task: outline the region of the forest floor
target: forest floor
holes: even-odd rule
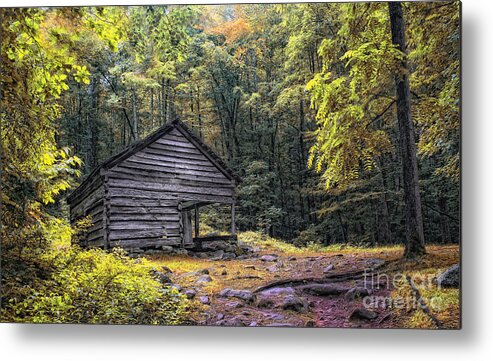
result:
[[[321,248],[299,248],[273,239],[261,240],[250,233],[239,237],[242,241],[251,244],[255,251],[245,259],[222,260],[200,259],[189,256],[160,256],[148,257],[157,269],[170,269],[173,283],[191,298],[191,322],[202,325],[252,326],[319,327],[384,328],[437,328],[436,324],[417,304],[415,295],[405,276],[410,276],[433,315],[443,323],[443,328],[459,328],[460,322],[459,289],[439,288],[434,281],[438,274],[459,261],[459,247],[455,245],[435,245],[427,247],[427,255],[417,261],[402,261],[403,247],[397,246],[373,248],[363,248],[336,246]]]

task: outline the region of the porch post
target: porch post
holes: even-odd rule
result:
[[[195,232],[195,237],[199,237],[199,225],[200,219],[199,212],[199,208],[197,204],[195,204],[194,222]]]
[[[234,236],[236,236],[236,231],[235,214],[235,201],[233,201],[233,203],[231,205],[231,234]]]

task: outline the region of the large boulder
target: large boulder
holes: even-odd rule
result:
[[[449,268],[445,271],[438,275],[437,279],[437,283],[439,287],[450,288],[457,288],[459,287],[460,279],[460,268],[459,264],[456,264]]]

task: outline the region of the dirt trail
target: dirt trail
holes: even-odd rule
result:
[[[193,318],[196,323],[204,325],[232,326],[327,327],[382,328],[398,327],[398,320],[393,312],[372,301],[376,297],[389,297],[393,286],[387,282],[372,282],[371,274],[393,274],[401,265],[396,263],[400,256],[399,252],[387,251],[351,254],[336,253],[319,255],[290,255],[279,252],[269,260],[263,260],[262,256],[274,253],[267,249],[241,260],[219,260],[199,259],[184,257],[177,264],[177,268],[193,265],[197,271],[187,272],[176,272],[173,276],[173,281],[181,286],[183,293],[191,289],[197,294],[192,298],[193,310]],[[227,289],[235,291],[244,291],[244,294],[233,294],[221,295]],[[158,262],[162,264],[170,264],[171,260],[164,259]],[[450,252],[446,248],[437,252]],[[364,307],[369,304],[373,307]]]

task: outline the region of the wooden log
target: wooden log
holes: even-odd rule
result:
[[[231,188],[223,188],[219,187],[211,188],[206,187],[198,189],[194,187],[186,186],[179,184],[165,184],[159,183],[138,181],[114,178],[110,178],[109,183],[110,187],[118,187],[118,188],[154,192],[170,192],[174,194],[182,193],[187,194],[196,194],[213,195],[231,197],[234,190]]]
[[[115,221],[112,217],[112,221],[109,226],[111,230],[123,230],[127,229],[132,230],[141,230],[139,229],[147,230],[160,229],[165,231],[169,231],[178,227],[179,218],[177,214],[175,219],[166,222],[153,220],[141,220],[131,221],[127,220],[121,221]]]
[[[177,230],[173,230],[173,232],[166,231],[165,229],[140,229],[138,230],[111,230],[109,237],[110,240],[120,240],[146,238],[164,238],[168,237],[179,236],[179,232]]]
[[[138,239],[118,240],[114,240],[110,242],[110,247],[115,247],[119,246],[126,249],[131,248],[138,248],[162,246],[170,246],[179,245],[180,241],[179,237],[171,237],[166,239],[160,238],[144,238]]]
[[[168,146],[172,146],[176,148],[180,148],[197,149],[196,146],[187,141],[176,140],[168,139],[166,137],[157,140],[152,144],[158,144]]]
[[[113,208],[114,206],[117,210],[120,207],[142,207],[146,208],[150,207],[155,209],[162,208],[175,207],[177,210],[179,200],[175,199],[160,199],[156,198],[148,200],[146,199],[133,199],[130,197],[115,194],[115,195],[111,197],[111,203]]]
[[[111,214],[111,218],[113,225],[115,221],[137,222],[152,221],[161,223],[166,222],[177,222],[179,218],[178,213],[156,214],[134,213],[126,213],[124,214],[118,213],[113,210]]]
[[[109,172],[112,177],[123,177],[131,179],[134,177],[141,177],[137,179],[142,179],[142,177],[158,182],[169,182],[173,181],[181,183],[200,187],[203,186],[213,186],[217,185],[224,186],[232,186],[231,181],[223,177],[212,177],[203,175],[179,173],[172,171],[168,171],[160,169],[146,169],[132,163],[130,164],[123,164],[114,168]]]

